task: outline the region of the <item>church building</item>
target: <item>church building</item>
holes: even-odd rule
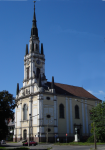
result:
[[[26,45],[26,52],[24,58],[24,74],[23,87],[19,90],[19,84],[17,84],[16,100],[17,106],[15,109],[15,127],[14,132],[13,141],[28,140],[28,139],[33,140],[39,142],[54,142],[55,138],[59,138],[59,142],[65,142],[66,136],[68,141],[74,141],[75,129],[76,127],[80,140],[83,138],[90,136],[91,123],[90,116],[90,110],[99,103],[102,101],[100,100],[81,87],[73,86],[60,83],[54,83],[54,77],[51,77],[53,82],[48,82],[46,78],[45,69],[45,56],[43,48],[43,44],[41,42],[41,51],[40,48],[40,43],[38,34],[38,30],[36,22],[35,7],[34,3],[34,12],[32,24],[30,40],[29,45]]]

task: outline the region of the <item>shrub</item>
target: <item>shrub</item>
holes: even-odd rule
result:
[[[87,139],[87,143],[94,143],[94,136],[93,135],[91,136]]]

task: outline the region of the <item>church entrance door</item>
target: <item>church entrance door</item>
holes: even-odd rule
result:
[[[24,130],[23,133],[23,137],[25,141],[27,138],[27,130]]]

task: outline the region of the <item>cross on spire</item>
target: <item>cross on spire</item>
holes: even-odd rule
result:
[[[35,11],[35,2],[37,1],[33,1],[34,3],[34,13]]]

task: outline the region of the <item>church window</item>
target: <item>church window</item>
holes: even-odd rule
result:
[[[52,130],[49,128],[46,130],[49,132]]]
[[[59,106],[59,116],[60,118],[64,118],[64,106],[65,105],[61,104]]]
[[[38,50],[38,44],[36,44],[36,50]]]
[[[37,68],[36,73],[37,78],[39,78],[40,70],[41,69]]]
[[[47,100],[50,100],[50,97],[46,97]]]
[[[27,130],[25,130],[27,129],[23,130],[23,135],[25,141],[27,138]]]
[[[29,66],[27,69],[27,79],[29,79]]]
[[[52,117],[48,114],[47,117],[48,118]]]
[[[27,120],[27,106],[28,105],[24,104],[23,109],[23,120]]]
[[[78,119],[79,119],[79,108],[77,104],[75,107],[75,118]]]

